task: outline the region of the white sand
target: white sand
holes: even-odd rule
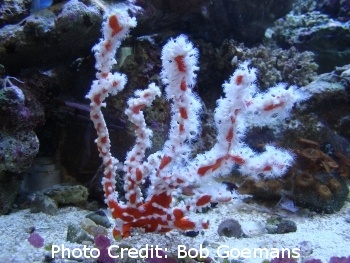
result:
[[[297,232],[285,234],[263,234],[259,236],[238,239],[219,237],[216,231],[219,223],[224,219],[233,218],[237,220],[244,226],[248,226],[253,222],[260,222],[265,224],[267,218],[271,217],[271,213],[263,209],[255,209],[261,206],[236,204],[224,205],[214,209],[205,215],[211,222],[210,229],[194,238],[186,237],[177,231],[173,231],[165,235],[159,234],[144,234],[137,230],[131,238],[125,239],[121,242],[135,248],[141,248],[147,245],[157,245],[175,253],[179,245],[185,245],[189,248],[198,248],[206,240],[211,257],[219,263],[224,260],[217,257],[217,248],[221,245],[226,245],[231,248],[236,256],[237,250],[245,248],[252,250],[256,248],[278,249],[287,248],[300,248],[302,242],[307,241],[311,249],[309,258],[317,258],[327,263],[331,256],[350,256],[350,223],[345,221],[345,217],[349,215],[350,205],[348,201],[344,208],[338,213],[331,215],[300,216],[289,214],[288,218],[296,222],[298,227]],[[83,245],[66,243],[67,225],[71,223],[79,223],[89,211],[80,210],[74,207],[62,208],[57,216],[51,216],[40,213],[32,214],[27,210],[23,210],[4,216],[0,216],[0,262],[19,263],[42,262],[45,255],[51,256],[51,253],[43,248],[36,249],[27,241],[29,227],[35,226],[38,232],[45,240],[45,245],[51,243],[59,246],[63,245],[67,248],[83,248]],[[261,263],[263,259],[248,258],[241,262],[257,262]],[[57,255],[55,262],[76,262],[71,260],[63,260]],[[95,262],[85,258],[84,262]],[[112,244],[121,244],[117,241]],[[300,257],[299,262],[303,262]]]

